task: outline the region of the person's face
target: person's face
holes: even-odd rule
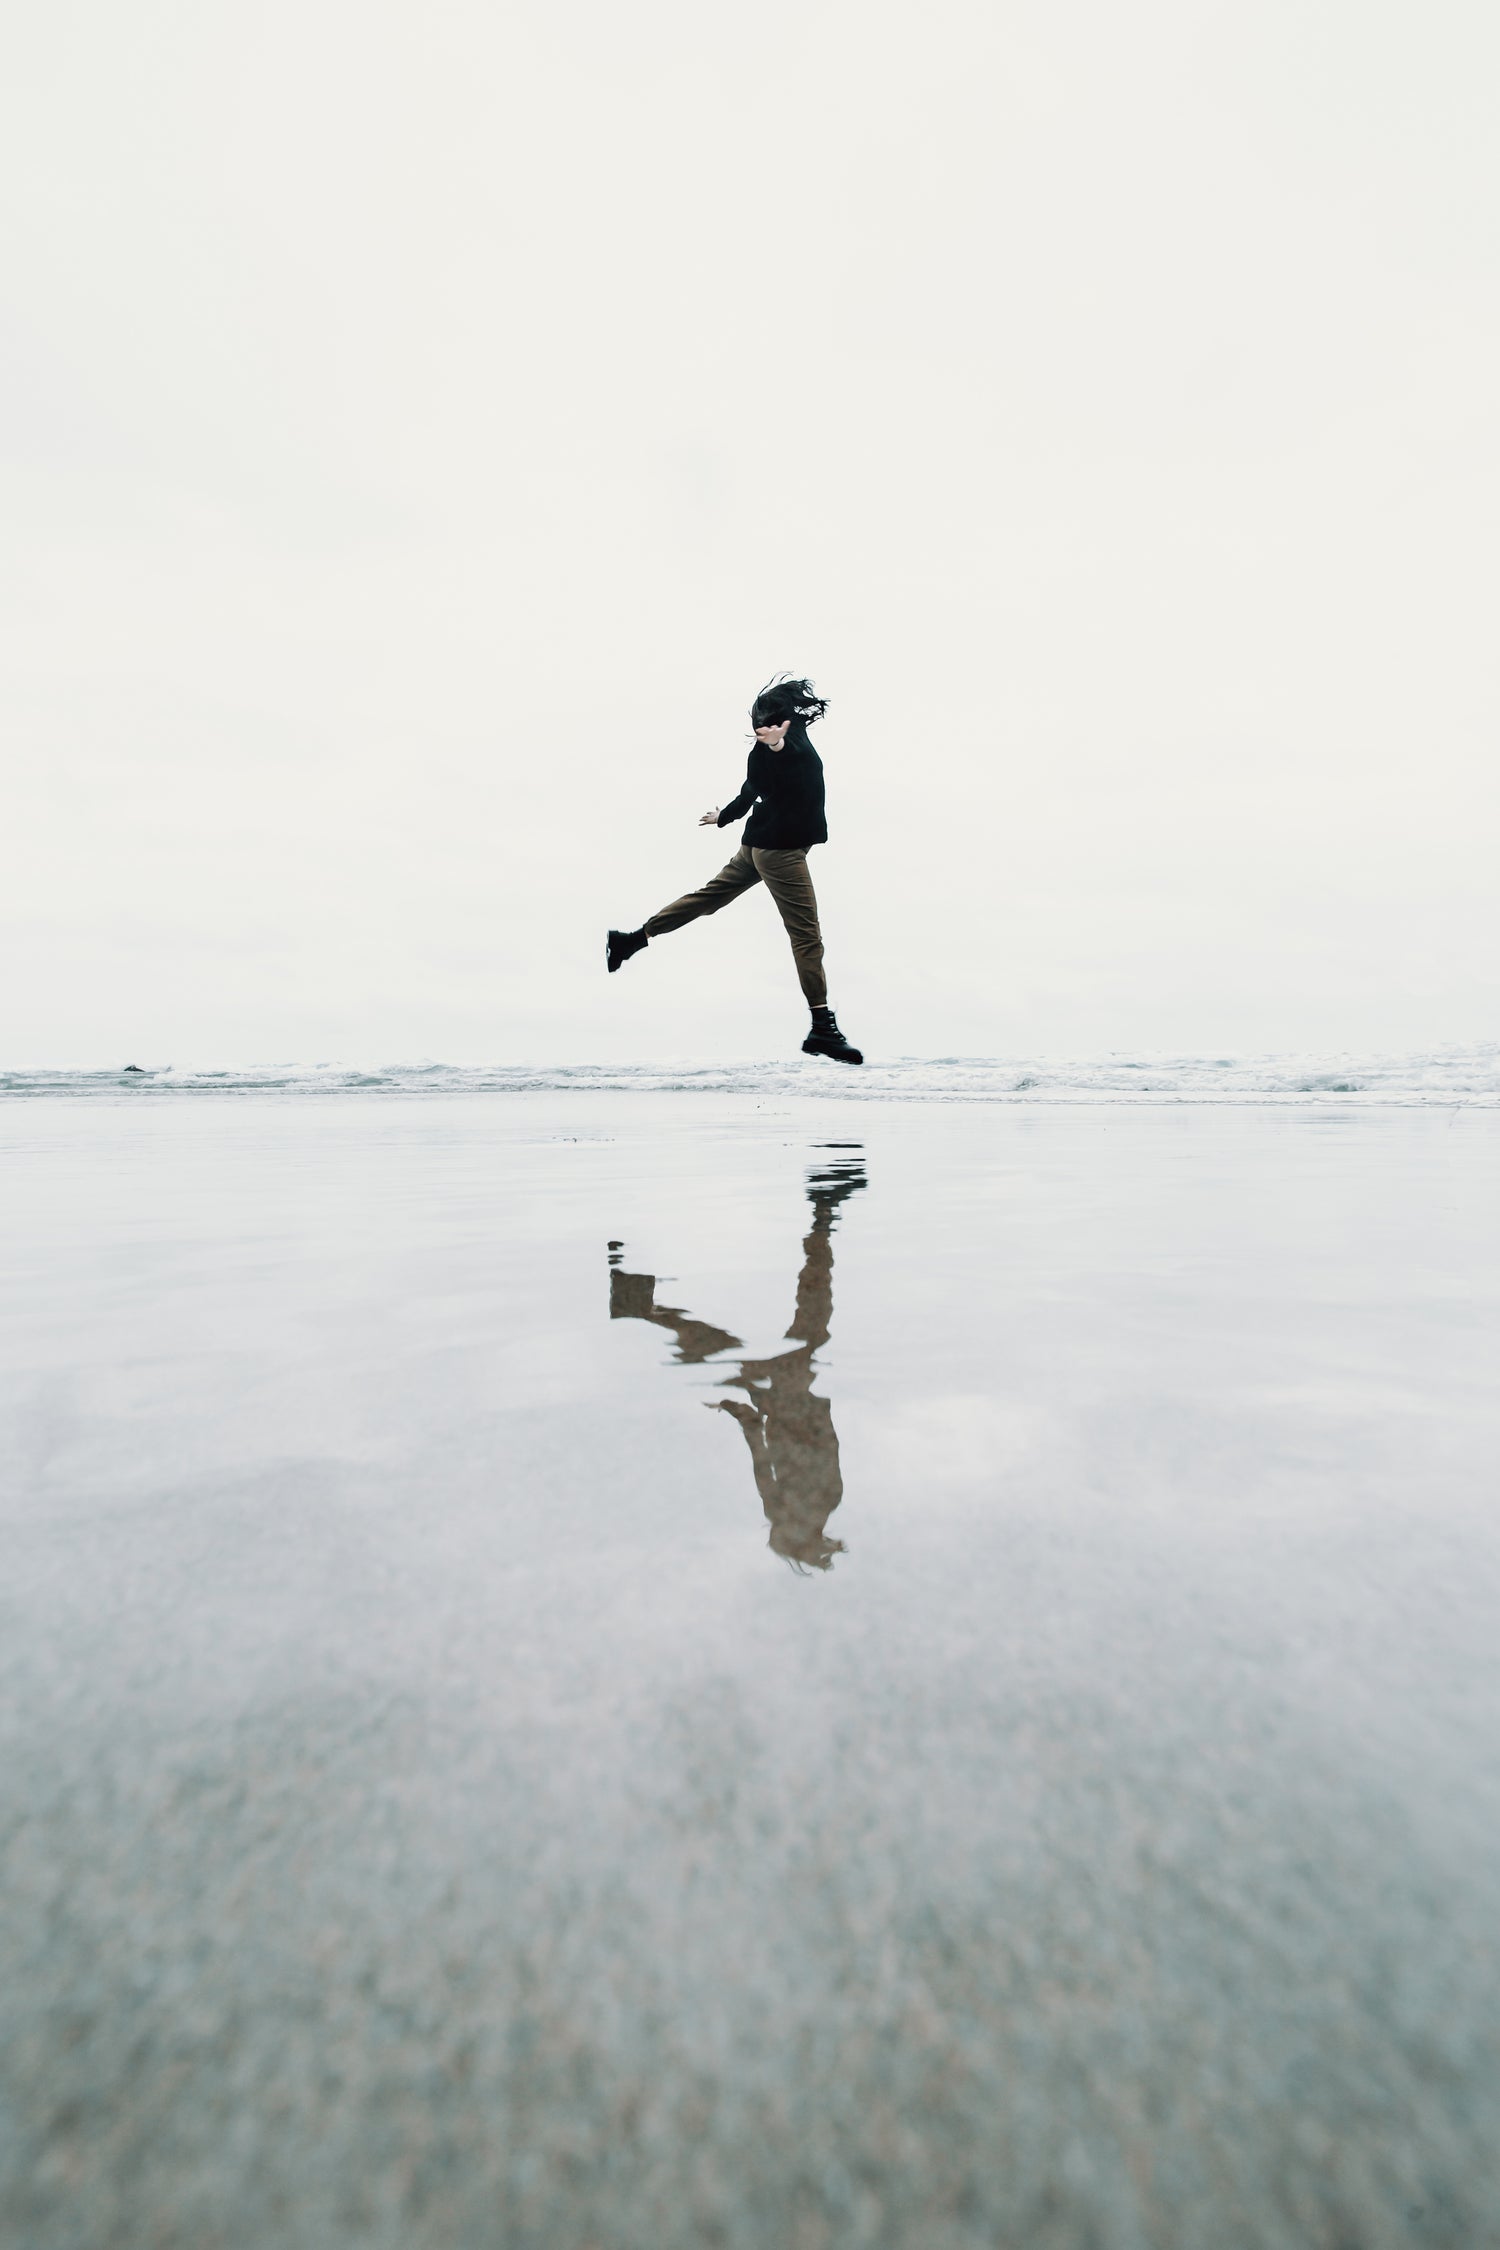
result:
[[[759,726],[754,729],[756,739],[774,750],[781,750],[791,722],[787,720],[773,726]]]

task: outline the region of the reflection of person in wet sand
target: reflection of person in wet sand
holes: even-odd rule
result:
[[[723,1387],[745,1392],[745,1398],[704,1402],[738,1420],[750,1449],[755,1480],[770,1528],[769,1545],[797,1568],[829,1569],[845,1543],[828,1535],[826,1523],[843,1498],[838,1446],[829,1401],[812,1390],[817,1352],[829,1339],[832,1310],[832,1234],[839,1205],[866,1182],[861,1156],[856,1151],[814,1172],[806,1183],[814,1214],[812,1230],[804,1239],[794,1318],[786,1334],[797,1348],[763,1359],[742,1359],[738,1373],[723,1378]],[[701,1363],[721,1352],[739,1349],[741,1340],[677,1309],[655,1304],[655,1276],[623,1272],[616,1263],[622,1245],[611,1244],[611,1318],[641,1318],[668,1329],[676,1338],[678,1363]]]

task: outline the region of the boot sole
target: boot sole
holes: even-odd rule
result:
[[[863,1055],[858,1051],[849,1051],[841,1052],[821,1046],[810,1040],[803,1042],[802,1052],[853,1065],[863,1064]]]

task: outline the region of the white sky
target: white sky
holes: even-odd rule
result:
[[[706,0],[15,0],[0,79],[6,762],[0,1062],[551,1058],[793,1052],[804,1022],[784,936],[762,892],[604,978],[601,941],[716,869],[736,840],[695,826],[741,777],[751,692],[779,669],[810,670],[834,706],[821,730],[833,842],[815,856],[834,1000],[852,1034],[882,1054],[1427,1044],[1495,1036],[1500,982],[1495,896],[1500,13],[1489,0],[764,0],[736,8]]]

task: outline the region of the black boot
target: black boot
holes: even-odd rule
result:
[[[821,1055],[850,1064],[861,1064],[863,1060],[862,1052],[849,1043],[839,1028],[832,1010],[826,1007],[812,1009],[812,1028],[803,1043],[803,1053]]]
[[[615,973],[623,962],[647,945],[648,940],[644,929],[627,933],[612,929],[607,933],[607,968],[609,973]]]

